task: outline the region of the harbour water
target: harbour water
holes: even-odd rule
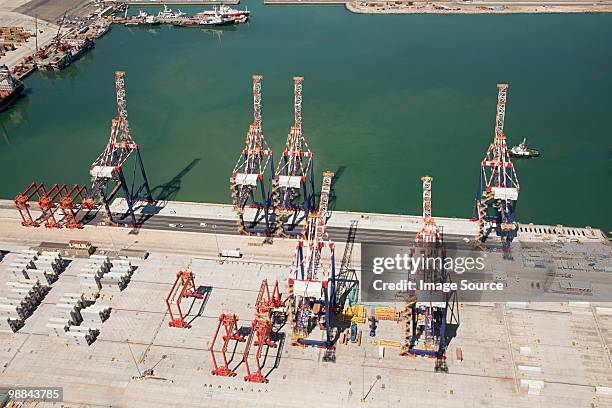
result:
[[[322,170],[332,170],[338,175],[333,188],[332,208],[356,211],[419,214],[421,210],[421,175],[433,175],[433,215],[470,217],[481,159],[493,137],[497,82],[510,82],[505,130],[511,146],[526,138],[543,153],[540,158],[516,163],[521,189],[517,213],[518,221],[579,226],[592,225],[611,231],[612,155],[610,140],[612,41],[612,15],[500,15],[376,16],[352,14],[338,6],[264,6],[259,2],[246,2],[253,15],[249,24],[212,30],[165,27],[146,28],[114,26],[83,59],[60,73],[36,73],[26,80],[27,93],[12,109],[0,115],[0,197],[11,198],[33,180],[49,183],[86,183],[90,164],[104,148],[115,109],[113,71],[125,69],[130,126],[141,151],[155,195],[172,200],[229,203],[229,176],[242,148],[251,117],[251,74],[263,74],[263,131],[278,160],[292,120],[292,75],[304,75],[304,131],[315,160],[318,187]]]

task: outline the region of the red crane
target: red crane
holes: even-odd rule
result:
[[[88,199],[88,194],[86,185],[80,186],[76,184],[59,200],[59,205],[64,215],[66,222],[65,227],[71,229],[77,228],[78,230],[84,227],[76,221],[76,212],[80,209],[84,209],[91,210],[96,208],[92,201]],[[78,198],[79,206],[74,203]]]
[[[22,218],[22,226],[31,226],[38,227],[40,224],[32,218],[31,214],[29,210],[30,206],[29,202],[35,196],[39,199],[45,194],[44,185],[32,182],[25,190],[17,195],[14,200],[15,205],[19,212]]]
[[[56,200],[61,197],[63,192],[65,194],[67,190],[65,185],[60,185],[56,183],[51,188],[49,191],[45,191],[42,197],[39,198],[38,204],[43,216],[45,220],[45,227],[50,228],[62,228],[61,224],[59,224],[55,218],[54,214],[57,208],[57,204]]]
[[[193,272],[186,270],[182,270],[177,273],[176,278],[166,299],[167,309],[170,315],[170,319],[169,326],[180,328],[190,328],[191,326],[185,320],[180,306],[182,299],[191,297],[199,299],[203,299],[203,295],[197,291],[194,280],[195,276]],[[174,300],[177,310],[177,315],[173,314],[171,304]]]
[[[227,356],[227,350],[229,342],[232,340],[239,342],[244,342],[245,338],[239,334],[237,323],[239,319],[235,313],[229,312],[222,313],[219,317],[219,322],[209,349],[211,353],[214,369],[210,372],[214,375],[232,377],[236,376],[235,371],[229,368]],[[222,326],[225,334],[222,336],[223,344],[220,350],[223,358],[223,365],[219,366],[215,357],[214,346],[221,328]]]
[[[276,281],[271,291],[267,281],[263,279],[255,304],[256,312],[252,321],[250,334],[246,342],[243,359],[248,374],[244,378],[245,381],[262,383],[267,383],[268,379],[262,374],[261,356],[264,346],[271,347],[276,347],[277,343],[271,339],[273,332],[272,319],[274,309],[281,307],[283,304],[279,290],[278,281]],[[251,346],[254,344],[257,348],[255,355],[255,365],[256,369],[253,373],[249,364],[249,357]]]

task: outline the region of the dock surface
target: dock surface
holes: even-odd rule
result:
[[[240,326],[248,326],[261,279],[279,280],[281,292],[286,294],[288,273],[296,240],[275,238],[273,245],[263,244],[262,238],[177,231],[140,230],[137,235],[124,228],[89,226],[75,231],[23,227],[14,219],[5,217],[5,208],[0,209],[0,249],[11,251],[0,264],[0,292],[5,288],[8,266],[17,251],[46,242],[66,242],[70,239],[88,239],[99,248],[145,250],[150,252],[149,259],[132,261],[137,267],[126,289],[120,292],[104,292],[97,303],[112,307],[110,318],[102,324],[98,339],[90,346],[71,344],[61,337],[50,336],[45,326],[62,294],[79,292],[78,273],[88,260],[74,258],[23,328],[16,333],[0,333],[0,382],[7,384],[63,386],[65,403],[72,405],[150,407],[174,406],[191,407],[223,407],[243,403],[253,407],[286,406],[357,407],[377,376],[381,378],[367,398],[368,407],[425,405],[440,407],[470,406],[531,407],[535,405],[547,408],[610,406],[612,398],[600,388],[612,386],[612,368],[608,353],[612,330],[609,303],[461,304],[461,326],[448,351],[449,374],[435,374],[431,359],[399,357],[397,349],[387,347],[381,359],[378,346],[372,345],[365,325],[362,345],[337,345],[335,363],[322,361],[323,350],[292,347],[286,342],[266,355],[264,372],[270,381],[267,385],[243,382],[244,367],[237,367],[237,378],[213,377],[209,346],[221,310],[238,313]],[[188,266],[196,275],[196,284],[212,288],[207,302],[196,301],[189,313],[192,329],[169,328],[169,317],[163,302],[178,270]],[[399,339],[400,327],[394,322],[382,321],[376,339]],[[242,259],[218,259],[218,250],[240,248]],[[356,244],[350,261],[360,274],[360,244]],[[154,378],[138,379],[139,373],[155,365]],[[543,384],[538,396],[532,393],[528,383]],[[205,210],[223,213],[226,206],[204,206]],[[172,203],[166,211],[176,211],[182,204]],[[462,362],[455,359],[457,348],[462,349]],[[342,254],[343,242],[339,242],[337,251]]]

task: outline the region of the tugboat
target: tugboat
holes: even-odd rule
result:
[[[529,148],[525,137],[522,142],[517,146],[512,147],[510,150],[510,156],[518,158],[529,158],[536,157],[540,156],[540,152],[536,149],[531,149]]]
[[[0,68],[0,112],[4,110],[10,106],[21,94],[24,88],[24,84],[20,81],[16,79],[12,76],[10,71],[6,65],[2,65]]]

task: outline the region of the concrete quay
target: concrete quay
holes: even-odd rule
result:
[[[442,407],[472,406],[566,408],[612,407],[612,365],[608,348],[612,341],[612,304],[583,302],[520,304],[460,304],[461,325],[448,350],[449,374],[435,374],[430,359],[400,357],[393,347],[381,349],[370,342],[367,325],[358,325],[363,332],[362,344],[337,345],[335,363],[323,361],[323,350],[292,347],[286,342],[266,353],[264,373],[270,381],[267,385],[243,382],[244,365],[237,367],[237,378],[213,377],[209,347],[221,310],[238,313],[240,328],[249,325],[261,279],[278,280],[282,294],[287,292],[287,281],[295,240],[275,239],[273,245],[263,244],[263,238],[179,231],[133,230],[89,225],[81,230],[25,228],[2,206],[0,217],[0,249],[9,252],[0,263],[0,296],[4,295],[7,280],[13,279],[6,271],[18,252],[45,241],[66,242],[71,239],[87,239],[99,248],[147,250],[151,254],[146,260],[132,261],[137,267],[127,287],[120,292],[103,290],[97,302],[111,308],[110,318],[102,324],[98,338],[91,346],[79,345],[48,333],[46,325],[63,295],[79,291],[79,272],[89,260],[73,258],[40,305],[17,333],[0,333],[0,384],[63,386],[64,406],[195,407],[229,407],[241,404],[252,407],[320,406],[324,408],[361,406],[384,407],[423,405]],[[196,275],[196,286],[213,287],[206,302],[196,301],[188,314],[192,329],[171,328],[164,301],[178,269],[189,267]],[[376,339],[399,339],[401,328],[393,321],[381,321]],[[218,249],[240,249],[244,257],[236,260],[219,260]],[[355,245],[350,263],[361,276],[360,244]],[[223,212],[223,206],[204,206],[209,212]],[[139,374],[154,366],[153,376],[141,378]],[[462,360],[455,358],[459,347],[462,351]],[[368,397],[363,398],[380,375]],[[336,250],[341,254],[344,248],[341,242]],[[232,368],[240,361],[236,355]]]
[[[50,43],[57,33],[58,25],[39,19],[37,23],[35,17],[16,11],[18,3],[12,0],[0,0],[0,25],[5,26],[15,26],[22,27],[29,32],[37,34],[38,38],[38,47],[44,47]],[[23,44],[12,51],[7,52],[4,56],[0,57],[0,64],[4,64],[11,68],[18,64],[26,57],[34,54],[36,50],[36,37],[31,37],[28,41]],[[36,25],[38,29],[38,34],[36,31]]]
[[[161,229],[173,228],[162,225],[162,220],[171,223],[176,223],[185,220],[191,225],[197,222],[197,231],[204,231],[203,228],[211,228],[210,221],[219,220],[218,224],[231,224],[231,229],[235,229],[236,215],[231,205],[221,204],[193,203],[172,201],[154,204],[142,203],[136,207],[136,213],[140,216],[153,215],[149,222],[157,222]],[[422,217],[413,215],[382,214],[339,211],[333,211],[327,223],[328,230],[332,236],[336,230],[347,231],[353,222],[357,222],[357,231],[376,231],[379,233],[372,238],[384,240],[386,236],[399,234],[405,239],[418,231],[422,224]],[[520,226],[518,238],[518,242],[553,242],[557,241],[596,242],[604,242],[608,239],[600,229],[588,227],[582,228],[565,227],[560,225],[552,226],[525,224]],[[477,223],[468,219],[444,217],[434,217],[438,225],[442,227],[445,235],[462,240],[472,240],[478,233]],[[123,198],[119,198],[112,203],[111,210],[115,213],[125,213],[127,207]],[[0,202],[0,208],[6,208],[7,202]],[[245,219],[250,219],[248,209],[245,213]],[[206,223],[205,227],[199,223]]]
[[[519,1],[472,1],[468,2],[454,1],[377,1],[349,1],[345,3],[346,9],[354,13],[367,14],[531,14],[564,13],[612,13],[612,2],[608,1]]]

